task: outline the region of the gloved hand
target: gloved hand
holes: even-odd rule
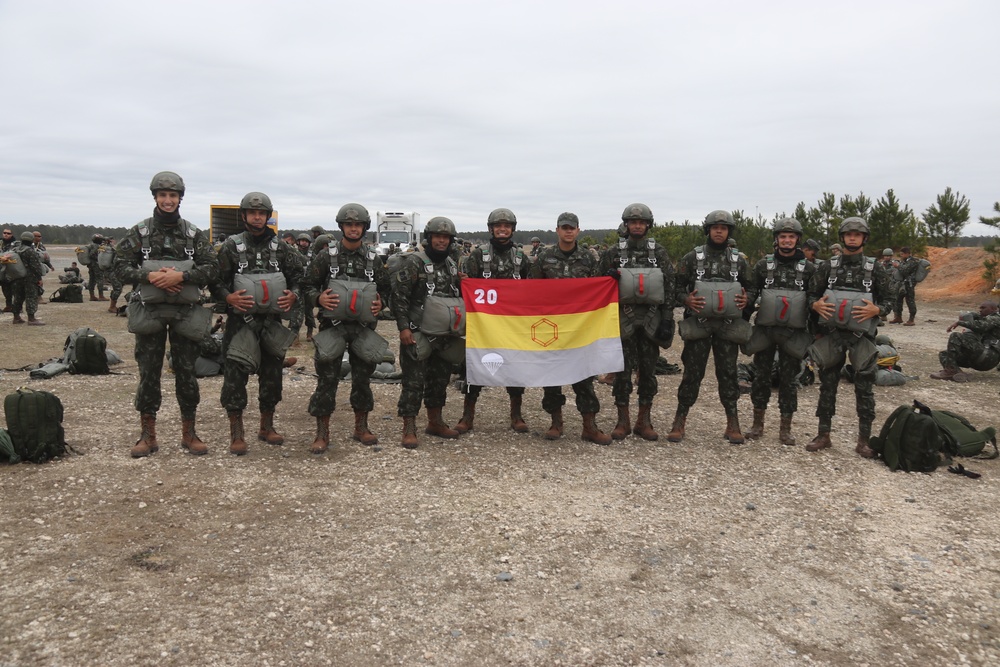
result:
[[[672,318],[670,319],[665,318],[660,321],[657,327],[655,334],[657,340],[667,343],[672,340],[674,332],[674,322]]]
[[[610,277],[617,281],[620,279],[621,273],[619,269],[611,268],[604,274],[606,277]]]

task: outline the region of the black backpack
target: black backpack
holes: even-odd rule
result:
[[[81,285],[77,284],[68,284],[56,290],[52,295],[50,299],[51,302],[78,303],[83,303],[83,291]]]
[[[63,407],[59,398],[50,392],[20,388],[5,397],[4,407],[8,431],[16,457],[20,460],[42,463],[54,457],[62,456],[66,451],[66,446],[62,424],[63,416]],[[12,457],[8,457],[11,463],[18,462]]]
[[[94,329],[87,327],[81,327],[70,334],[66,340],[62,362],[70,367],[70,372],[76,374],[101,375],[110,373],[107,358],[107,343],[105,338]]]
[[[987,441],[993,441],[996,450],[994,427],[977,430],[966,419],[947,411],[934,411],[917,400],[911,405],[903,405],[896,408],[886,421],[878,435],[871,438],[870,445],[881,460],[893,471],[900,469],[910,472],[929,472],[950,461],[952,456],[975,456],[982,452]],[[981,458],[995,458],[995,454]]]

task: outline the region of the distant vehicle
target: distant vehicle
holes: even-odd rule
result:
[[[228,238],[245,230],[239,215],[239,205],[210,205],[210,242],[214,242],[221,234]],[[278,213],[276,209],[268,220],[267,224],[276,234],[278,231]]]
[[[419,214],[415,213],[389,212],[376,212],[376,241],[378,254],[384,258],[388,255],[390,245],[395,245],[398,252],[403,252],[411,248],[416,248],[418,240]]]

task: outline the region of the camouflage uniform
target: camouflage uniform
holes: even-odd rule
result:
[[[821,386],[816,415],[819,420],[819,433],[829,433],[836,410],[836,398],[842,370],[847,358],[841,355],[838,361],[831,366],[819,371]],[[873,359],[869,369],[856,368],[854,384],[859,422],[859,435],[868,439],[875,416],[875,400],[873,390],[876,375],[877,365]],[[863,267],[864,255],[860,254],[843,254],[832,288],[867,292]],[[859,334],[837,329],[820,318],[818,328],[822,338],[833,338],[836,348],[842,351],[850,350],[866,341],[874,348],[874,334]],[[881,318],[891,311],[889,296],[891,289],[889,276],[880,263],[874,262],[871,278],[871,292],[874,304],[879,306]],[[808,299],[810,307],[823,297],[828,288],[832,264],[828,261],[818,268],[810,282]]]
[[[792,335],[798,335],[807,343],[810,337],[806,329],[794,329],[782,326],[765,326],[757,323],[753,336],[765,335],[769,342],[768,346],[753,355],[754,377],[751,388],[751,400],[755,410],[754,427],[747,433],[747,437],[761,437],[756,428],[759,422],[762,431],[763,425],[763,413],[767,408],[771,393],[772,369],[776,354],[778,365],[778,405],[783,422],[788,421],[797,410],[797,380],[802,368],[802,359],[789,353],[782,344]],[[748,303],[752,305],[766,289],[805,291],[816,269],[814,264],[808,261],[800,249],[796,248],[790,257],[777,252],[758,261],[753,268]],[[790,432],[781,440],[785,444],[795,444]],[[770,256],[773,268],[768,270]]]
[[[389,273],[370,245],[363,242],[357,250],[349,250],[339,240],[335,245],[338,271],[335,278],[331,278],[331,256],[328,247],[314,256],[308,267],[304,280],[305,299],[308,304],[315,304],[320,293],[327,289],[331,280],[373,281],[384,305],[388,303],[390,295]],[[330,362],[315,362],[318,379],[316,388],[309,401],[308,413],[316,418],[329,415],[336,409],[336,396],[339,385],[342,361],[338,359]],[[351,375],[350,405],[356,411],[367,413],[374,409],[374,399],[370,385],[370,376],[377,366],[363,360],[348,346]],[[320,317],[319,332],[336,326],[342,329],[348,342],[353,341],[364,324],[357,322],[342,321],[335,322],[325,317]],[[367,278],[365,270],[373,270],[372,276]]]
[[[902,321],[902,314],[904,300],[909,313],[909,322],[913,322],[917,311],[915,299],[915,284],[914,275],[919,267],[919,260],[911,255],[899,263],[898,270],[900,278],[896,283],[896,289],[895,300],[893,305],[894,323]]]
[[[299,287],[304,269],[298,252],[284,243],[277,241],[273,231],[266,227],[258,238],[247,232],[227,237],[218,255],[219,280],[212,288],[212,295],[221,303],[235,290],[234,280],[237,273],[282,273],[285,279],[286,288],[299,296]],[[260,413],[273,413],[282,396],[282,373],[284,359],[270,353],[261,345],[259,367],[257,371],[259,389],[258,396]],[[249,373],[241,365],[227,360],[224,366],[224,377],[220,399],[222,407],[228,412],[242,412],[248,405],[247,388]],[[268,320],[281,320],[281,316],[273,314],[245,314],[227,305],[226,325],[223,340],[223,357],[227,353],[230,343],[239,331],[248,327],[258,335]],[[248,263],[247,267],[240,269],[241,255],[237,246],[240,240],[246,245],[243,257]],[[272,248],[272,239],[276,240],[276,250]]]
[[[15,322],[21,321],[20,316],[23,308],[28,316],[29,322],[35,319],[39,303],[38,283],[42,278],[43,271],[41,258],[31,243],[23,243],[12,248],[26,269],[27,275],[22,279],[12,282],[11,310]]]
[[[12,308],[12,304],[13,286],[12,282],[5,281],[0,284],[5,302],[4,312],[11,312]],[[0,252],[7,252],[13,250],[17,242],[12,234],[3,238],[0,242]]]
[[[187,259],[185,230],[189,228],[194,231],[193,244],[195,266],[190,272],[189,282],[204,286],[214,282],[218,276],[218,263],[216,255],[206,235],[182,218],[168,225],[159,210],[155,210],[152,217],[131,228],[115,249],[114,270],[121,281],[136,284],[148,282],[148,271],[142,268],[144,256],[139,226],[144,225],[148,232],[149,259],[175,259],[181,261]],[[167,340],[170,341],[172,365],[175,377],[175,390],[183,421],[194,421],[200,398],[198,383],[194,371],[194,364],[199,354],[199,344],[177,333],[169,322],[165,331],[154,334],[135,334],[135,358],[139,367],[139,382],[134,401],[135,408],[140,414],[156,416],[161,404],[161,376]]]
[[[100,300],[104,300],[105,282],[105,276],[99,265],[99,256],[103,246],[102,243],[91,242],[87,247],[89,259],[88,270],[88,290],[92,300],[99,300],[93,296],[96,288],[100,296]]]
[[[536,261],[531,264],[530,277],[536,279],[587,278],[599,275],[599,265],[591,253],[577,244],[569,254],[561,250],[557,244],[543,249],[538,253]],[[581,414],[599,413],[600,405],[593,386],[593,378],[589,377],[572,385],[576,398],[576,407]],[[544,387],[542,409],[550,415],[559,412],[565,404],[566,398],[560,386]]]
[[[979,314],[961,320],[961,325],[970,330],[965,332],[954,332],[950,334],[946,350],[939,353],[940,364],[945,368],[971,368],[981,371],[991,370],[1000,363],[1000,313],[995,313],[983,317]]]
[[[298,335],[304,321],[307,326],[307,339],[316,327],[316,322],[314,312],[314,303],[308,299],[304,298],[297,301],[290,314],[289,328]],[[303,248],[297,244],[289,244],[299,252],[302,261],[304,274],[308,274],[313,257],[313,253],[311,247]]]
[[[426,254],[429,240],[421,251],[402,255],[400,267],[391,282],[391,306],[399,332],[411,327],[410,314],[421,311],[428,292],[428,281],[433,286],[435,295],[460,297],[460,279],[455,262],[450,255],[437,262],[431,262]],[[428,359],[421,361],[416,358],[416,345],[401,345],[399,357],[402,374],[402,388],[398,402],[397,412],[400,417],[414,417],[418,414],[422,398],[426,409],[440,409],[445,405],[447,386],[453,366],[443,359],[435,348]]]
[[[691,406],[697,401],[707,365],[709,353],[713,354],[719,397],[727,416],[732,417],[738,414],[737,404],[739,393],[736,365],[739,352],[739,344],[725,340],[714,333],[703,339],[685,341],[682,354],[683,376],[677,391],[678,402],[677,415],[685,419]],[[752,290],[749,268],[742,256],[738,254],[735,263],[731,261],[732,255],[727,246],[717,247],[708,242],[704,247],[704,274],[700,279],[707,281],[732,281],[734,271],[737,281],[748,291]],[[678,264],[675,294],[675,305],[682,307],[688,294],[695,289],[698,268],[697,249],[686,254]],[[685,309],[684,318],[697,317],[697,313]]]

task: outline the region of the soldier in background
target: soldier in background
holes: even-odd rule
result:
[[[297,246],[297,240],[294,234],[290,231],[286,231],[281,233],[281,241],[291,246]],[[310,238],[307,234],[306,237]]]
[[[510,209],[498,208],[489,213],[487,224],[491,237],[489,242],[474,248],[463,268],[464,275],[470,278],[483,279],[499,278],[504,279],[522,279],[528,276],[529,264],[522,250],[513,243],[512,239],[517,223],[516,216]],[[465,384],[466,393],[461,420],[457,423],[455,428],[460,434],[473,430],[476,405],[482,390],[481,386]],[[527,433],[529,429],[522,416],[522,403],[525,387],[506,387],[510,402],[510,428],[519,433]]]
[[[118,311],[118,300],[121,296],[123,291],[124,283],[114,270],[109,270],[104,277],[111,284],[110,303],[107,312],[117,315]],[[114,238],[106,238],[109,252],[113,252],[115,244]]]
[[[335,219],[341,230],[341,240],[332,243],[312,259],[304,281],[307,302],[316,304],[324,311],[334,311],[340,304],[340,297],[334,289],[336,283],[374,283],[376,291],[374,301],[359,304],[358,308],[367,308],[375,319],[390,296],[389,275],[375,248],[364,241],[372,223],[368,210],[360,204],[348,203],[339,209]],[[370,378],[377,365],[364,359],[356,353],[354,344],[361,335],[377,335],[358,315],[358,319],[333,320],[327,317],[320,317],[320,331],[316,337],[339,335],[346,344],[351,371],[350,404],[354,412],[354,430],[351,438],[367,446],[377,444],[379,438],[369,430],[368,417],[374,406],[374,398],[370,385]],[[317,385],[309,401],[309,414],[316,418],[317,434],[310,448],[311,453],[319,455],[328,450],[330,440],[329,421],[335,409],[342,364],[342,358],[328,361],[316,360]]]
[[[802,250],[807,260],[813,263],[818,268],[824,261],[817,256],[820,250],[820,245],[815,239],[807,239],[802,245]]]
[[[623,212],[619,243],[609,248],[602,256],[599,263],[599,274],[619,278],[619,317],[625,369],[615,375],[612,391],[618,415],[617,423],[611,434],[612,439],[620,440],[633,433],[648,441],[657,441],[658,435],[651,421],[652,403],[659,389],[655,371],[660,347],[670,347],[674,331],[672,295],[674,288],[674,269],[666,249],[649,235],[655,223],[650,207],[640,202],[628,205]],[[624,268],[641,274],[649,281],[644,296],[635,294],[634,281],[621,282],[621,272]],[[630,401],[633,388],[632,377],[638,373],[638,409],[635,426],[631,426]]]
[[[542,251],[544,247],[541,243],[540,238],[534,235],[531,239],[531,248],[528,255],[533,258],[537,257]]]
[[[843,246],[839,243],[833,243],[830,247],[831,256],[837,255],[841,255],[843,252]]]
[[[229,350],[239,335],[240,343],[258,347],[259,365],[257,370],[260,417],[258,440],[273,445],[282,445],[285,438],[274,429],[275,408],[282,398],[284,355],[278,355],[263,342],[267,327],[280,326],[281,315],[272,312],[249,313],[257,304],[256,297],[236,285],[237,274],[248,276],[282,274],[286,286],[277,300],[277,308],[288,313],[299,299],[298,292],[303,270],[303,264],[296,250],[276,238],[276,233],[266,224],[273,213],[273,203],[265,193],[251,192],[242,197],[239,213],[245,232],[228,237],[218,256],[219,279],[212,287],[213,297],[227,304],[227,319],[223,341],[224,377],[220,401],[227,413],[230,425],[230,453],[239,456],[246,455],[248,448],[244,431],[243,413],[248,404],[247,389],[250,371],[231,357]],[[252,335],[240,334],[247,329]]]
[[[797,379],[801,371],[802,358],[812,338],[807,331],[808,319],[807,286],[816,269],[798,246],[802,236],[802,224],[794,218],[784,218],[775,222],[772,230],[776,252],[759,260],[753,268],[750,298],[751,304],[760,299],[753,335],[748,346],[757,351],[753,355],[754,372],[751,394],[753,406],[753,424],[744,436],[749,439],[759,439],[763,436],[765,415],[771,393],[772,367],[777,355],[778,371],[778,400],[780,415],[779,441],[784,445],[793,445],[797,443],[791,432],[792,418],[797,409]]]
[[[938,353],[942,370],[931,374],[930,378],[960,382],[968,382],[973,376],[960,370],[962,368],[970,368],[980,371],[988,371],[1000,365],[1000,316],[997,304],[993,302],[983,302],[979,307],[979,314],[967,313],[947,328],[946,332],[952,332],[947,341],[947,349]],[[963,327],[968,330],[964,332],[953,332],[957,327]]]
[[[557,219],[558,244],[543,249],[531,266],[530,277],[536,279],[588,278],[599,275],[599,263],[590,252],[577,244],[580,229],[578,215],[564,211]],[[593,378],[589,377],[572,385],[576,398],[576,406],[582,417],[583,425],[581,439],[601,445],[609,445],[613,439],[599,429],[595,417],[601,408],[593,386]],[[551,425],[544,435],[546,440],[555,440],[562,436],[564,427],[562,411],[566,398],[559,386],[546,387],[543,392],[542,409],[551,416]]]
[[[42,278],[43,272],[41,255],[34,249],[34,238],[31,232],[26,231],[21,234],[20,245],[11,247],[26,270],[26,277],[12,282],[12,298],[11,311],[13,315],[13,324],[21,324],[25,321],[21,316],[22,306],[27,315],[27,324],[42,327],[45,323],[37,319],[36,315],[39,303],[39,294],[38,287]]]
[[[0,242],[0,252],[7,252],[12,250],[16,244],[12,230],[8,228],[4,228],[2,232],[2,242]],[[8,281],[2,282],[2,291],[5,302],[5,306],[2,312],[12,312],[12,306],[13,283]]]
[[[311,342],[316,325],[314,310],[314,300],[307,299],[303,293],[303,298],[298,301],[292,311],[289,327],[296,335],[297,342],[303,322],[307,324],[307,331],[306,340]],[[304,275],[308,273],[313,257],[313,252],[311,246],[313,239],[309,234],[301,233],[296,237],[294,246],[299,252],[303,265]]]
[[[216,254],[206,235],[180,216],[179,207],[185,192],[184,182],[175,172],[158,172],[150,182],[149,188],[155,202],[153,215],[130,229],[116,249],[113,268],[123,283],[148,284],[172,294],[180,294],[185,284],[203,287],[217,281],[219,268]],[[152,334],[135,334],[135,356],[139,369],[139,382],[134,401],[135,408],[140,414],[141,436],[130,452],[133,458],[144,457],[157,452],[156,417],[161,404],[161,376],[167,342],[169,338],[175,382],[175,391],[182,418],[182,446],[194,455],[206,455],[208,448],[195,432],[196,411],[200,401],[199,387],[193,366],[200,353],[199,343],[178,332],[179,321],[171,319],[166,321],[162,330]],[[153,271],[143,265],[147,260],[193,261],[193,269],[181,271],[169,266]]]
[[[902,323],[906,326],[914,326],[917,309],[915,301],[915,280],[914,275],[919,267],[919,260],[911,255],[911,249],[905,246],[900,248],[900,258],[898,266],[898,278],[896,282],[897,288],[893,310],[895,317],[888,324],[895,324]],[[904,323],[902,319],[902,312],[904,300],[909,313],[909,319]]]
[[[671,442],[679,442],[684,438],[688,412],[697,400],[706,369],[709,353],[713,353],[719,396],[727,417],[727,425],[723,437],[732,444],[740,444],[746,441],[740,429],[737,403],[739,396],[737,361],[740,343],[746,341],[750,326],[741,316],[749,301],[747,291],[751,286],[748,264],[736,247],[731,247],[728,242],[735,230],[735,222],[729,211],[717,210],[708,214],[703,224],[706,242],[685,255],[677,266],[675,304],[686,308],[681,329],[684,346],[682,354],[683,376],[678,388],[678,405],[671,431],[666,438]],[[715,308],[720,300],[724,302],[724,309]]]
[[[400,341],[399,359],[403,377],[397,411],[403,422],[402,446],[411,449],[417,447],[416,420],[422,399],[427,411],[427,426],[424,433],[445,438],[458,438],[460,433],[444,422],[441,414],[447,398],[446,391],[453,363],[442,356],[450,341],[438,339],[427,341],[430,349],[428,356],[418,355],[418,337],[423,335],[419,328],[425,302],[429,294],[461,298],[459,269],[451,257],[450,248],[457,235],[454,223],[446,217],[436,216],[427,221],[423,234],[424,242],[421,250],[402,255],[400,266],[391,279],[391,308],[396,320]]]
[[[817,435],[805,448],[813,452],[833,446],[830,435],[842,369],[849,354],[855,373],[856,406],[859,425],[856,452],[864,458],[874,458],[869,440],[875,415],[874,387],[877,368],[877,349],[873,340],[878,327],[873,320],[888,314],[891,307],[889,299],[889,278],[884,269],[875,259],[864,255],[864,246],[870,234],[867,222],[861,217],[848,217],[840,225],[839,236],[846,250],[838,257],[834,257],[816,270],[809,287],[810,308],[819,315],[819,337],[808,353],[819,368],[821,387],[816,415],[819,422]]]
[[[105,237],[99,233],[92,236],[92,242],[87,247],[87,251],[89,259],[88,268],[89,273],[88,280],[89,301],[107,301],[108,299],[104,296],[105,286],[105,276],[99,265],[99,255],[103,250],[106,243]],[[95,294],[95,286],[100,296],[98,298]]]

